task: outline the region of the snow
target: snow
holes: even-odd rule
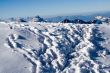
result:
[[[32,64],[27,61],[22,55],[22,54],[17,53],[19,52],[14,52],[14,50],[8,47],[5,47],[4,44],[8,44],[6,42],[6,37],[14,31],[10,30],[8,25],[6,24],[1,24],[0,22],[0,42],[1,40],[0,45],[0,73],[29,73],[27,72],[31,73],[31,70]]]
[[[110,57],[110,36],[109,29],[110,31],[110,25],[106,24],[105,23],[100,25],[94,24],[82,24],[62,23],[52,23],[38,22],[34,23],[28,22],[23,23],[19,22],[19,23],[10,22],[6,23],[7,22],[1,22],[0,25],[0,41],[1,39],[0,46],[0,73],[109,73],[110,71],[110,61],[109,63]]]

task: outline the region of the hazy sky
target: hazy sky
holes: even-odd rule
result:
[[[110,11],[110,0],[0,0],[0,18],[17,17],[31,16],[38,15],[45,16],[58,15],[62,15],[75,14],[89,12],[105,11]]]

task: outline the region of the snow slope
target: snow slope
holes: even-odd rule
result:
[[[109,29],[110,31],[110,25],[106,24],[96,25],[98,24],[79,24],[61,23],[46,23],[42,22],[30,23],[31,22],[23,23],[18,23],[10,22],[8,23],[4,22],[0,22],[0,41],[1,39],[0,46],[0,73],[110,73],[110,61],[109,63],[110,57],[110,36]]]

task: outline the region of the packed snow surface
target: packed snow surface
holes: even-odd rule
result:
[[[98,24],[81,24],[63,23],[51,23],[37,22],[33,23],[29,22],[22,23],[8,22],[9,23],[4,22],[0,22],[0,73],[110,73],[110,29],[110,25],[106,24],[96,25]]]

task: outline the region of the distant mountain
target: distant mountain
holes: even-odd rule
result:
[[[71,20],[67,19],[65,19],[61,22],[64,23],[69,23],[82,24],[86,24],[86,22],[80,19]]]
[[[101,12],[99,13],[95,13],[91,14],[91,13],[86,15],[86,14],[79,15],[75,15],[63,16],[52,17],[48,18],[50,17],[46,18],[45,19],[49,22],[60,22],[66,19],[71,20],[80,19],[85,21],[94,20],[94,17],[99,16],[110,17],[110,12]]]
[[[36,17],[31,17],[31,20],[29,21],[36,22],[45,22],[45,20],[39,16],[34,16]]]
[[[12,22],[46,22],[44,18],[43,20],[43,18],[39,16],[34,16],[36,17],[28,17],[24,18],[20,17],[16,18],[11,18],[3,20],[1,21]]]
[[[78,24],[77,23],[81,24],[85,24],[86,22],[80,19],[76,19],[72,22],[74,23]]]
[[[19,22],[27,22],[27,20],[23,18],[17,18],[16,21]]]
[[[61,22],[64,23],[73,23],[73,21],[68,19],[65,19]]]
[[[5,21],[10,22],[11,20],[11,22],[15,21],[16,22],[57,22],[68,23],[83,24],[93,24],[91,23],[95,24],[110,23],[110,12],[104,12],[102,13],[98,13],[83,15],[78,15],[64,16],[60,16],[47,18],[43,18],[39,16],[30,17],[22,18],[21,17],[17,18],[10,18],[5,20]],[[2,19],[1,21],[3,21]]]
[[[95,17],[85,16],[59,16],[57,17],[47,18],[45,19],[49,22],[60,22],[66,19],[72,20],[77,19],[81,19],[87,21],[93,19]]]

